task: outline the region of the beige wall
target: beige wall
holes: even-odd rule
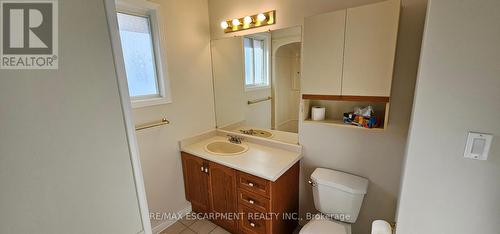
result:
[[[59,0],[59,70],[0,70],[0,233],[39,233],[46,234],[69,233],[140,233],[142,227],[125,129],[104,6],[102,0]]]
[[[394,220],[395,212],[399,189],[407,133],[408,129],[421,41],[421,37],[426,7],[426,0],[402,0],[402,7],[393,85],[389,127],[384,132],[319,125],[301,125],[299,132],[301,144],[304,146],[305,156],[302,161],[301,198],[301,212],[314,211],[310,188],[304,184],[313,169],[320,166],[341,170],[367,177],[370,181],[370,186],[357,222],[354,226],[354,234],[365,234],[370,233],[371,220],[380,219]],[[315,1],[299,0],[281,0],[269,1],[247,0],[234,0],[230,2],[223,0],[209,0],[211,32],[212,39],[231,36],[234,34],[224,34],[219,26],[220,21],[273,9],[277,9],[277,24],[270,28],[274,29],[302,25],[303,17],[377,1],[319,0]],[[264,28],[238,33],[243,34],[266,30],[265,26]]]
[[[498,24],[500,20],[500,2],[496,0],[473,1],[431,0],[423,42],[413,115],[407,151],[404,177],[398,219],[398,233],[405,234],[438,233],[468,234],[472,233],[491,234],[499,233],[500,227],[500,155],[500,81],[499,77],[500,71],[500,28]],[[489,157],[487,161],[479,161],[463,158],[467,131],[487,132],[494,135]]]
[[[162,17],[160,24],[162,35],[162,43],[167,63],[173,102],[169,104],[142,108],[133,110],[136,124],[152,121],[165,117],[171,121],[171,125],[144,130],[136,133],[138,140],[149,208],[151,212],[177,212],[187,207],[189,203],[185,200],[181,164],[178,141],[186,137],[214,128],[215,124],[210,57],[210,45],[207,0],[158,0]],[[152,221],[153,228],[162,222]]]

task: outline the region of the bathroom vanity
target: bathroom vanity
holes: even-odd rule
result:
[[[186,199],[191,202],[193,212],[204,214],[216,224],[233,233],[292,233],[298,224],[299,162],[302,155],[300,146],[267,141],[256,137],[246,137],[241,144],[245,144],[247,149],[242,153],[234,154],[213,153],[205,147],[214,142],[227,142],[226,133],[219,130],[215,130],[209,133],[181,142],[181,152]]]

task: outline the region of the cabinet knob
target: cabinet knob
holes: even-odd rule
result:
[[[201,171],[203,172],[204,171],[204,167],[202,165],[201,167]]]
[[[205,168],[204,172],[205,170],[205,173],[208,173],[208,168]]]
[[[250,204],[254,204],[256,202],[254,200],[250,199],[248,201]]]
[[[253,227],[257,226],[254,224],[256,223],[250,222],[250,226]]]
[[[250,182],[247,184],[251,187],[253,187],[255,185],[251,182]]]

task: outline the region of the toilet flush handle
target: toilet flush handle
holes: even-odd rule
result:
[[[308,182],[312,187],[316,187],[316,183],[315,183],[310,180]]]

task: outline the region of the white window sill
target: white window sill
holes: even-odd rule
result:
[[[165,97],[159,97],[155,98],[142,99],[132,100],[131,102],[132,108],[139,108],[153,106],[164,104],[172,103],[173,102],[169,99]]]
[[[264,86],[249,86],[245,87],[245,92],[257,91],[258,90],[270,89],[271,88],[270,85],[266,85]]]

